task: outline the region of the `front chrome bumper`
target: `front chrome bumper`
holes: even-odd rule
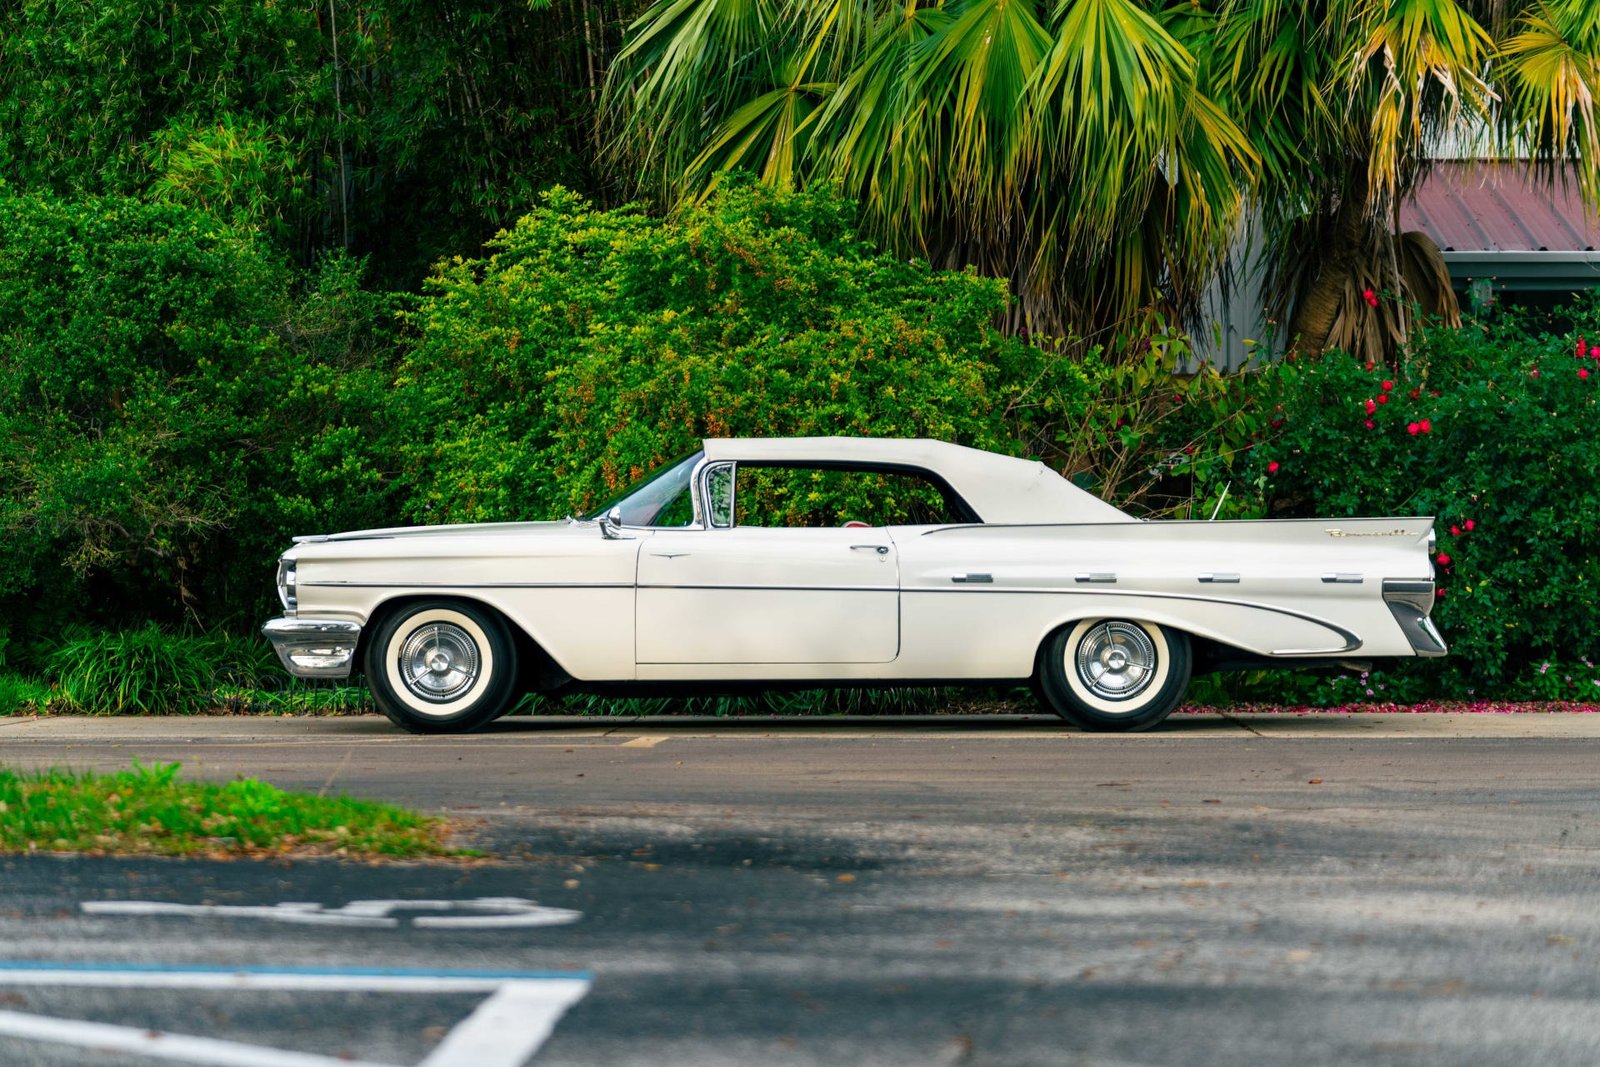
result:
[[[294,676],[304,678],[345,678],[351,674],[361,630],[361,624],[346,620],[287,617],[271,619],[263,627],[263,633],[272,644],[282,664]]]

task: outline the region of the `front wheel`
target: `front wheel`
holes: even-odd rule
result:
[[[1038,681],[1046,705],[1060,716],[1088,731],[1142,731],[1159,724],[1177,707],[1187,688],[1193,663],[1187,635],[1151,623],[1113,619],[1093,619],[1060,629],[1046,641],[1040,653]]]
[[[397,725],[413,733],[453,733],[473,730],[500,716],[513,705],[517,676],[516,647],[505,624],[495,613],[479,606],[455,601],[439,600],[408,604],[388,615],[377,628],[366,648],[363,665],[376,706]]]

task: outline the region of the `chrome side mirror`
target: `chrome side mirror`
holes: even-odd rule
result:
[[[600,517],[599,523],[600,531],[605,539],[619,539],[621,535],[621,530],[623,518],[620,506],[616,506]]]

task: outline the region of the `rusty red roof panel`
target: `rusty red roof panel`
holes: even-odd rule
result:
[[[1521,164],[1486,161],[1439,161],[1417,190],[1414,199],[1401,208],[1401,229],[1421,229],[1434,239],[1443,251],[1593,251],[1600,248],[1600,217],[1584,208],[1575,185],[1544,187],[1528,175]]]

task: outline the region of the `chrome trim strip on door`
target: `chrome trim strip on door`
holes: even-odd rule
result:
[[[392,589],[399,588],[458,589],[545,588],[634,588],[633,582],[389,582],[333,581],[301,582],[297,583],[300,588],[319,587]]]
[[[1177,593],[1158,593],[1127,590],[1093,590],[1066,588],[1023,589],[1007,586],[986,590],[994,595],[1035,595],[1121,597],[1136,597],[1154,600],[1177,600],[1251,608],[1298,619],[1331,630],[1347,642],[1343,647],[1328,649],[1295,649],[1273,650],[1267,654],[1275,656],[1331,655],[1349,652],[1360,648],[1363,642],[1355,633],[1336,623],[1313,615],[1261,603],[1216,597]],[[902,588],[900,593],[948,593],[952,590],[931,586]]]

